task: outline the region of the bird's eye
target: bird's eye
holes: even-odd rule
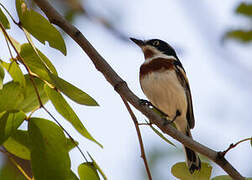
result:
[[[153,44],[154,46],[158,46],[159,45],[159,41],[154,41]]]

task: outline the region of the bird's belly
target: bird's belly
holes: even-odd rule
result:
[[[179,81],[175,72],[174,71],[166,70],[168,71],[150,73],[146,75],[142,78],[140,80],[141,86],[144,92],[147,97],[154,105],[167,114],[171,118],[175,116],[177,110],[181,111],[181,118],[185,118],[187,109],[187,101],[185,91],[183,87],[181,85]]]

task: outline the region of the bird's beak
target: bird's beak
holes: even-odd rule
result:
[[[145,42],[144,41],[133,38],[130,38],[130,40],[131,40],[140,47],[144,46],[145,44]]]

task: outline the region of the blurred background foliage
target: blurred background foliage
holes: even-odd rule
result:
[[[252,4],[250,3],[241,2],[237,7],[235,11],[236,14],[239,15],[244,16],[244,18],[246,18],[248,26],[246,27],[241,27],[234,30],[230,30],[226,32],[225,37],[225,38],[238,40],[239,41],[242,43],[250,43],[252,40]]]
[[[74,23],[78,17],[82,17],[84,21],[89,21],[102,27],[106,29],[110,34],[123,41],[128,42],[128,36],[123,27],[124,20],[127,19],[127,14],[122,13],[112,5],[112,1],[108,1],[76,0],[51,0],[52,5],[62,13],[70,22]],[[252,2],[239,2],[234,12],[238,16],[242,16],[245,20],[241,19],[240,21],[235,22],[237,28],[230,27],[226,27],[226,32],[219,36],[219,40],[221,43],[223,39],[226,43],[230,43],[230,41],[234,40],[239,42],[241,46],[251,46],[252,38]],[[156,179],[162,180],[166,179],[165,173],[161,167],[160,169],[160,161],[165,161],[168,165],[170,159],[176,159],[177,156],[181,156],[182,151],[174,148],[157,148],[155,144],[153,144],[148,146],[147,155],[153,177],[156,177]],[[5,155],[1,154],[1,158],[0,180],[23,180],[24,178],[8,159]],[[246,66],[243,62],[239,61],[233,64],[238,64],[237,68],[241,68],[241,72],[250,72],[252,71],[248,71]],[[141,167],[140,167],[142,179],[146,179],[146,173],[144,168],[141,163]],[[34,1],[28,1],[31,8],[39,10],[33,2]],[[19,161],[22,166],[27,166],[26,162]],[[134,157],[140,159],[139,153]],[[249,78],[251,77],[252,73],[249,73]],[[240,74],[237,74],[238,78],[240,77]],[[215,2],[217,6],[219,2]],[[235,79],[234,79],[234,81],[240,81]],[[71,52],[71,49],[67,50]],[[251,173],[252,170],[250,166]],[[186,2],[184,5],[186,6]],[[229,63],[233,63],[232,61]],[[168,145],[164,143],[166,146]],[[200,158],[204,159],[203,157]]]

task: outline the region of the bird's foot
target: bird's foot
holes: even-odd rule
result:
[[[174,121],[175,121],[177,117],[181,115],[181,112],[178,110],[177,109],[175,117],[171,120],[167,120],[166,118],[162,118],[163,122],[162,123],[163,126],[167,126],[166,125],[174,123]]]
[[[140,99],[139,102],[140,105],[149,106],[147,107],[153,106],[151,102],[147,100],[143,99]]]
[[[177,109],[175,117],[171,120],[171,124],[172,123],[176,120],[177,117],[181,115],[181,112],[178,110]]]
[[[168,117],[168,115],[155,106],[149,101],[144,99],[140,99],[139,102],[140,105],[145,105],[149,107],[150,108],[152,108],[157,112],[163,117]]]

